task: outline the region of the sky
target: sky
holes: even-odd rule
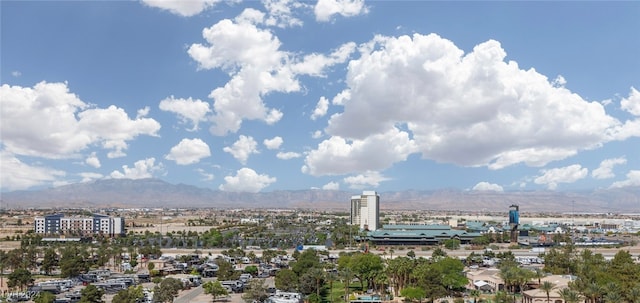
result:
[[[524,1],[505,2],[320,0],[316,2],[287,0],[239,1],[203,0],[175,1],[145,0],[141,1],[0,1],[1,19],[0,80],[0,191],[35,190],[103,179],[152,178],[230,192],[260,192],[313,189],[358,191],[367,190],[387,191],[455,189],[471,191],[588,190],[640,186],[640,2]]]

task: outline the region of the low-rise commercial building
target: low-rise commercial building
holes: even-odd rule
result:
[[[366,239],[371,243],[378,245],[437,245],[446,240],[453,239],[458,239],[463,244],[469,244],[474,238],[482,236],[480,233],[454,229],[447,225],[383,225],[382,229],[380,229],[367,233]]]

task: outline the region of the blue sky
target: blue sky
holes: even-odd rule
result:
[[[148,1],[1,1],[1,137],[0,147],[1,191],[44,188],[108,178],[159,178],[166,181],[228,191],[249,192],[319,188],[331,190],[430,190],[446,188],[498,191],[525,190],[580,190],[640,186],[640,2],[466,2],[321,0],[317,2],[281,0],[255,1]]]

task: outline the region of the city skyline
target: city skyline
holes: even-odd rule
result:
[[[640,41],[638,37],[640,2],[454,2],[327,0],[312,2],[273,0],[246,2],[208,0],[179,2],[149,0],[137,2],[1,2],[2,26],[0,73],[0,191],[29,190],[111,178],[152,178],[230,192],[261,192],[304,189],[397,191],[450,188],[485,191],[605,189],[640,185]]]

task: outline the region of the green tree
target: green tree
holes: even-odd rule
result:
[[[7,285],[10,289],[16,287],[17,287],[21,290],[30,285],[33,284],[34,280],[30,271],[26,269],[22,268],[16,269],[8,275]]]
[[[508,260],[510,261],[503,261],[500,263],[499,270],[500,270],[499,275],[502,279],[504,281],[505,289],[509,293],[514,293],[515,295],[516,290],[515,290],[518,283],[520,269],[515,261]]]
[[[267,290],[267,286],[264,279],[252,279],[249,284],[242,296],[243,300],[248,303],[255,302],[263,302],[269,296]]]
[[[631,303],[640,303],[640,284],[636,284],[633,288],[629,289],[627,295],[627,300]]]
[[[178,295],[179,291],[183,289],[184,285],[181,280],[173,278],[164,278],[160,283],[160,284],[154,287],[154,291],[153,302],[172,302],[177,295]]]
[[[244,272],[247,273],[254,275],[258,273],[259,270],[257,266],[253,265],[249,265],[244,268]]]
[[[490,244],[491,243],[490,239],[488,235],[484,234],[484,235],[475,238],[471,240],[471,244],[479,246],[485,246]]]
[[[219,266],[218,270],[216,274],[219,280],[229,280],[237,278],[238,274],[237,276],[236,272],[234,268],[234,265],[227,261],[222,258],[217,258],[215,263]]]
[[[314,293],[320,297],[321,289],[322,285],[324,285],[325,273],[323,269],[319,268],[311,268],[310,270],[306,271],[303,275],[299,277],[299,284],[298,290],[303,294],[308,295]]]
[[[564,288],[559,291],[559,295],[564,302],[567,303],[576,303],[581,302],[582,298],[579,293],[575,291],[568,288]]]
[[[623,302],[623,296],[617,291],[610,291],[603,297],[605,303],[616,303]]]
[[[85,249],[84,251],[79,245],[69,245],[64,248],[61,254],[59,264],[61,272],[61,277],[75,277],[82,273],[87,271],[89,267],[86,261],[88,258],[86,257],[87,253]]]
[[[515,281],[517,284],[519,288],[521,295],[525,292],[525,288],[530,280],[532,280],[534,276],[534,272],[528,269],[518,267],[516,271]]]
[[[7,253],[3,250],[0,250],[0,285],[4,285],[4,269],[5,269],[7,265],[8,259]]]
[[[162,255],[161,248],[155,245],[146,245],[139,248],[138,253],[142,255],[148,259],[152,259],[153,257],[157,257]]]
[[[112,303],[135,303],[139,302],[145,297],[144,294],[143,288],[140,284],[139,286],[131,286],[124,290],[119,291],[112,299]]]
[[[96,257],[95,260],[95,264],[99,267],[104,267],[107,263],[110,257],[107,243],[102,243],[97,249],[94,253]]]
[[[401,296],[412,301],[416,300],[420,303],[426,296],[426,291],[423,289],[419,287],[406,287],[400,292]]]
[[[384,264],[380,256],[376,254],[366,253],[356,253],[351,256],[348,264],[355,276],[360,280],[361,284],[361,289],[364,289],[364,285],[365,281],[368,285],[373,285],[374,283],[373,279],[379,272],[383,270]]]
[[[276,288],[286,291],[293,291],[297,289],[298,283],[298,277],[294,271],[290,269],[285,268],[278,271],[275,277],[275,284]]]
[[[547,298],[547,302],[551,301],[550,300],[550,293],[556,285],[553,283],[548,281],[544,281],[541,285],[540,283],[540,289],[545,292]]]
[[[541,285],[541,279],[546,276],[542,269],[538,268],[535,268],[533,277],[537,280],[538,285]]]
[[[205,283],[204,282],[203,287],[205,294],[210,294],[212,297],[214,302],[215,301],[220,297],[229,295],[227,289],[223,287],[221,283],[218,281],[209,281]]]
[[[58,265],[57,255],[54,248],[48,247],[45,251],[45,252],[41,267],[45,274],[50,275],[52,270]]]
[[[43,292],[39,292],[33,299],[35,303],[53,303],[56,298],[56,296],[50,292],[45,291]]]
[[[583,291],[583,293],[590,301],[591,302],[598,302],[597,300],[601,298],[605,291],[603,286],[595,282],[592,282],[587,285]]]
[[[390,282],[394,289],[394,295],[399,295],[399,293],[405,286],[409,284],[411,276],[412,271],[415,266],[416,261],[411,258],[405,257],[399,257],[394,259],[390,259],[386,268],[386,272],[389,276]]]
[[[436,261],[430,266],[432,270],[438,272],[441,278],[441,285],[450,292],[454,291],[463,290],[468,281],[463,272],[464,268],[464,265],[459,259],[450,257],[446,257]]]
[[[302,252],[291,266],[291,268],[296,274],[299,277],[303,276],[306,272],[312,268],[323,268],[320,264],[319,257],[316,250],[312,249],[307,249]]]
[[[14,270],[21,267],[26,268],[24,265],[23,249],[22,248],[19,248],[8,251],[5,257],[5,261],[6,265],[8,265],[7,269]]]
[[[481,292],[477,289],[472,289],[469,294],[474,300],[474,302],[472,303],[477,303],[478,299],[481,295]]]
[[[545,254],[544,260],[545,266],[545,271],[550,272],[553,274],[566,275],[570,274],[572,275],[576,274],[577,270],[577,266],[578,262],[575,262],[575,248],[571,245],[567,245],[559,249],[553,248]]]
[[[432,253],[432,258],[436,259],[437,258],[443,257],[447,257],[447,253],[442,249],[440,247],[436,247]]]
[[[353,272],[350,267],[345,267],[343,268],[339,268],[339,276],[343,282],[344,286],[345,293],[344,298],[348,298],[349,296],[350,283],[354,276]]]
[[[415,266],[411,273],[415,286],[419,286],[426,291],[426,298],[428,298],[432,301],[447,294],[447,289],[443,286],[442,281],[442,274],[439,270],[435,269],[431,263],[425,262],[421,262]]]
[[[448,239],[444,241],[444,245],[446,249],[452,250],[456,250],[460,248],[460,244],[461,244],[460,240],[455,238],[451,238],[453,239]]]
[[[90,284],[81,290],[81,298],[79,302],[80,303],[101,303],[105,302],[102,299],[104,292],[103,290],[95,286],[95,285]]]
[[[514,303],[515,301],[516,300],[512,297],[506,292],[502,291],[498,291],[494,296],[494,302],[497,303]]]
[[[612,281],[616,282],[618,289],[630,289],[634,287],[638,281],[640,277],[640,265],[636,264],[633,258],[629,252],[625,250],[621,250],[616,253],[614,257],[611,261],[608,272],[611,275]]]

